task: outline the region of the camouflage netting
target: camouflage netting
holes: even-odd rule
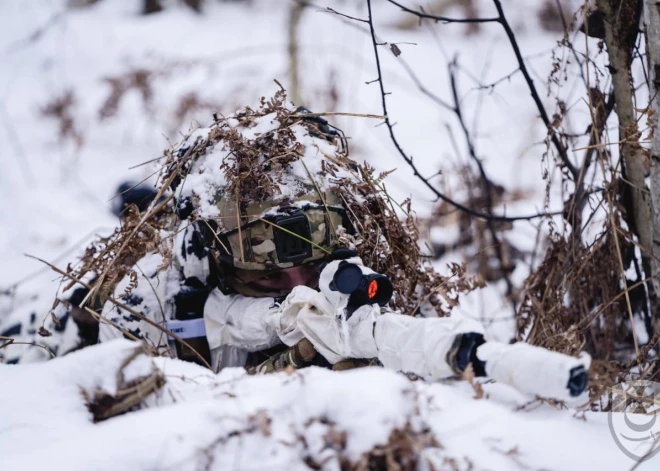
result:
[[[244,224],[267,214],[253,214],[254,207],[274,206],[294,203],[305,194],[313,193],[337,195],[341,206],[345,207],[350,227],[334,227],[336,246],[356,249],[366,265],[390,277],[396,291],[390,306],[410,315],[420,311],[428,315],[445,315],[457,304],[459,294],[473,290],[480,285],[480,280],[466,278],[464,266],[452,265],[450,277],[442,276],[435,271],[420,247],[419,236],[409,199],[400,204],[390,199],[383,182],[389,172],[378,174],[367,164],[358,164],[349,158],[347,142],[342,133],[306,110],[287,104],[285,91],[280,89],[271,100],[262,99],[258,109],[245,108],[227,117],[215,116],[211,127],[197,129],[179,145],[165,152],[157,186],[160,201],[155,203],[142,215],[133,207],[115,234],[94,244],[87,252],[82,267],[71,272],[75,278],[81,278],[89,272],[96,273],[96,294],[103,298],[110,295],[112,286],[126,274],[138,279],[131,269],[136,260],[149,251],[159,251],[167,262],[171,260],[172,239],[182,219],[212,228],[214,233],[236,227],[237,216]],[[237,212],[229,218],[218,209],[231,200]]]

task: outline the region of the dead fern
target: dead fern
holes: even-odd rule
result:
[[[366,164],[358,166],[360,178],[351,179],[346,178],[335,180],[333,190],[340,194],[348,208],[348,214],[356,232],[355,236],[344,234],[343,243],[357,250],[365,265],[380,273],[387,275],[392,281],[396,294],[392,302],[392,307],[410,315],[419,313],[420,309],[429,309],[439,316],[446,316],[457,304],[458,296],[483,285],[480,277],[468,277],[463,267],[455,265],[451,276],[441,276],[430,264],[428,255],[424,255],[420,246],[420,236],[410,200],[405,200],[401,206],[391,200],[382,183],[387,173],[374,177],[374,168]],[[403,220],[398,216],[395,206],[403,213]],[[326,171],[331,171],[333,165],[327,164]]]
[[[59,128],[58,132],[61,143],[69,139],[74,143],[76,147],[80,148],[83,143],[83,136],[76,123],[73,113],[75,106],[75,96],[73,90],[67,90],[61,95],[54,98],[41,108],[41,112],[43,116],[49,117],[58,121]]]

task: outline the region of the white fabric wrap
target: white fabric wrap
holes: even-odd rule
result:
[[[244,366],[248,353],[269,348],[281,342],[289,346],[294,345],[304,337],[296,322],[299,310],[313,297],[320,293],[303,285],[294,288],[281,305],[272,298],[250,298],[238,294],[226,295],[217,289],[213,290],[207,299],[204,309],[204,318],[207,338],[211,352],[213,366],[215,370],[230,366]]]
[[[364,266],[362,261],[358,256],[344,260],[334,261],[327,264],[320,274],[319,285],[320,292],[308,300],[307,305],[301,307],[297,314],[297,325],[301,332],[328,361],[333,364],[345,358],[376,358],[378,354],[374,338],[374,325],[381,311],[379,305],[364,305],[357,309],[347,320],[345,311],[350,295],[329,289],[340,263],[350,263],[359,267],[364,275],[375,273],[374,271]]]
[[[205,304],[204,315],[207,337],[211,349],[226,345],[236,347],[251,352],[262,350],[276,345],[280,340],[288,345],[292,345],[303,337],[295,332],[295,317],[295,307],[304,304],[306,300],[318,292],[303,286],[298,286],[292,291],[281,305],[272,298],[250,298],[238,294],[232,295],[225,295],[216,288],[211,292]]]
[[[524,343],[517,343],[512,345],[493,342],[488,342],[477,348],[477,357],[486,363],[486,372],[488,376],[500,382],[510,385],[522,392],[560,400],[568,400],[572,398],[567,387],[571,369],[581,365],[588,369],[591,359],[587,354],[582,354],[580,358],[576,358]]]
[[[320,277],[320,292],[301,286],[295,288],[280,306],[271,298],[247,298],[240,295],[224,295],[218,290],[213,290],[206,303],[204,313],[207,335],[211,350],[229,347],[247,352],[271,347],[281,341],[290,347],[305,337],[332,365],[344,358],[377,358],[388,368],[410,372],[433,379],[451,376],[455,374],[445,360],[457,334],[468,332],[484,333],[482,325],[476,321],[461,317],[441,318],[415,318],[399,314],[382,314],[379,305],[363,305],[346,320],[344,312],[349,296],[331,290],[329,286],[341,261],[328,263]],[[362,265],[362,261],[356,257],[346,261],[360,266],[364,274],[374,273]],[[222,359],[220,366],[231,365]]]
[[[318,293],[312,300],[299,311],[297,321],[299,329],[321,354],[332,364],[336,363],[345,358],[374,358],[378,356],[378,352],[374,338],[374,325],[380,312],[380,307],[369,305],[362,306],[346,321],[322,293]]]
[[[304,286],[295,287],[280,306],[271,298],[249,298],[239,295],[224,295],[217,289],[212,292],[206,302],[204,312],[207,337],[212,354],[234,355],[235,360],[219,360],[220,366],[226,366],[240,360],[241,356],[236,353],[236,349],[247,352],[257,351],[274,346],[280,341],[290,347],[306,336],[315,347],[329,362],[334,363],[346,357],[361,358],[371,358],[377,356],[373,335],[373,327],[376,315],[379,311],[378,307],[365,306],[357,310],[344,326],[342,319],[335,316],[336,310],[323,294]],[[230,352],[225,347],[230,347],[234,350]]]
[[[414,373],[425,378],[434,379],[449,377],[455,374],[447,362],[447,354],[451,348],[456,335],[469,332],[484,333],[483,327],[479,322],[468,318],[455,316],[447,318],[416,318],[400,314],[388,313],[378,318],[375,328],[375,339],[378,350],[378,357],[385,367],[397,370]]]

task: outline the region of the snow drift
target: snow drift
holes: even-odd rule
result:
[[[137,343],[119,340],[86,349],[46,363],[31,365],[0,365],[0,418],[0,454],[3,470],[28,469],[72,470],[235,469],[355,469],[399,463],[406,469],[628,469],[633,463],[612,444],[604,414],[586,414],[586,420],[575,417],[575,411],[553,411],[548,407],[522,408],[530,399],[503,385],[485,384],[486,397],[479,399],[470,398],[468,383],[431,383],[410,380],[407,376],[377,367],[337,372],[317,368],[260,376],[249,376],[241,369],[226,369],[216,375],[197,365],[171,359],[134,355]],[[90,399],[101,391],[110,396],[118,393],[118,369],[134,356],[123,368],[123,380],[127,382],[158,372],[165,379],[164,385],[130,412],[96,423],[88,407]],[[658,463],[651,459],[638,469],[655,469]]]

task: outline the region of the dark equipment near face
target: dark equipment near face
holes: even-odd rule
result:
[[[359,266],[345,261],[342,261],[334,275],[330,288],[341,293],[350,295],[349,302],[349,307],[358,307],[367,304],[377,304],[384,307],[390,300],[393,294],[393,285],[387,276],[375,273],[369,274],[364,274]]]
[[[303,260],[312,256],[312,245],[307,241],[311,240],[311,233],[308,220],[304,213],[300,210],[296,210],[289,215],[275,217],[272,221],[274,225],[274,230],[273,230],[276,248],[278,258],[280,262],[298,262]]]

